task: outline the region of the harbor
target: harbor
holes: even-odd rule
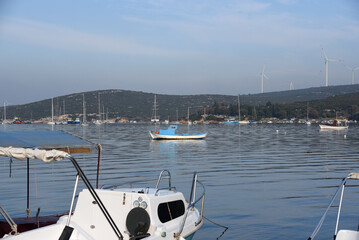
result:
[[[11,240],[268,240],[359,240],[359,82],[358,78],[359,68],[359,1],[237,0],[218,1],[208,0],[190,1],[116,0],[94,1],[0,0],[0,62],[1,76],[0,101],[0,239]]]
[[[180,176],[187,176],[196,170],[206,188],[206,195],[204,217],[229,229],[222,234],[225,229],[205,219],[201,228],[193,239],[261,239],[307,239],[314,229],[341,180],[351,172],[357,171],[358,141],[359,126],[351,125],[348,131],[319,131],[319,125],[291,124],[207,125],[178,126],[183,131],[189,127],[194,132],[209,132],[206,140],[186,141],[155,141],[150,139],[148,132],[153,126],[149,124],[115,124],[91,125],[87,127],[63,125],[31,124],[29,125],[1,125],[2,131],[63,130],[102,145],[102,161],[99,185],[113,185],[140,177],[152,177],[165,168],[171,171],[174,184],[178,189],[185,189],[184,194],[188,198],[191,180]],[[35,215],[37,207],[41,208],[41,215],[49,215],[68,211],[74,178],[69,162],[45,163],[35,161],[30,164],[30,208]],[[2,196],[1,203],[12,217],[26,217],[26,166],[23,162],[2,158],[1,179],[1,191],[7,194]],[[355,193],[348,187],[341,218],[341,228],[356,229],[357,219],[357,210]],[[97,153],[90,155],[80,155],[77,159],[90,181],[94,184],[96,177]],[[336,213],[335,208],[328,216],[315,239],[330,239],[334,232]],[[79,182],[79,190],[85,186]]]

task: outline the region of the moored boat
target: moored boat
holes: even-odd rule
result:
[[[222,123],[227,124],[238,124],[239,121],[233,118],[228,118],[230,119],[224,119],[226,120]]]
[[[338,119],[334,120],[332,124],[319,124],[320,129],[323,130],[344,130],[348,129],[348,127],[347,120],[336,120]]]
[[[176,131],[178,127],[177,125],[171,125],[165,130],[159,130],[154,132],[150,131],[149,133],[152,139],[155,140],[197,140],[204,139],[207,135],[207,133],[195,134],[176,134]]]
[[[248,120],[242,120],[237,122],[239,123],[237,124],[248,124],[251,122]]]
[[[28,240],[32,239],[47,240],[57,239],[66,240],[85,240],[108,239],[137,240],[141,239],[148,240],[173,240],[182,239],[190,240],[203,223],[203,212],[205,192],[204,186],[198,179],[197,172],[193,176],[190,198],[187,201],[182,193],[173,186],[170,172],[166,170],[162,171],[151,188],[146,182],[145,187],[135,186],[145,181],[137,181],[128,187],[118,187],[121,185],[105,186],[99,189],[94,189],[77,162],[69,153],[57,150],[41,150],[30,147],[24,148],[0,147],[0,156],[21,159],[40,159],[46,162],[65,160],[70,160],[76,170],[75,185],[68,215],[61,216],[57,223],[23,232],[18,232],[16,224],[0,204],[0,212],[8,222],[11,228],[11,232],[2,238],[12,240]],[[80,177],[87,187],[79,193],[76,205],[75,200]],[[198,188],[202,188],[202,192],[196,192]],[[196,209],[196,205],[200,205],[200,210]]]

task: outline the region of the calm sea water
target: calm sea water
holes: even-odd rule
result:
[[[200,231],[196,233],[195,239],[261,239],[306,239],[310,236],[341,180],[350,172],[359,171],[359,126],[351,125],[348,131],[340,132],[320,131],[318,125],[309,126],[296,124],[258,124],[243,126],[233,125],[202,125],[180,126],[180,130],[195,133],[208,132],[207,140],[196,141],[151,141],[147,132],[154,126],[143,124],[112,124],[82,128],[78,126],[52,126],[56,130],[65,130],[102,145],[103,149],[103,163],[101,169],[101,184],[114,184],[149,177],[156,177],[162,169],[171,170],[173,184],[188,197],[193,172],[198,171],[200,179],[206,186],[205,216],[216,223],[230,227],[221,237],[224,229],[206,220]],[[47,164],[37,161],[31,161],[31,208],[34,216],[38,206],[42,215],[68,211],[76,172],[68,161]],[[11,163],[7,158],[1,158],[0,183],[0,203],[15,217],[25,216],[26,202],[26,163],[15,160]],[[357,229],[359,221],[358,206],[358,189],[353,181],[349,186],[345,195],[341,224],[342,228]],[[91,182],[95,185],[97,157],[95,153],[88,155],[75,155]],[[336,212],[334,208],[329,215],[316,239],[332,239],[335,223]],[[51,126],[34,124],[23,126],[13,125],[1,126],[1,130],[9,131],[24,130],[51,130]],[[160,128],[168,128],[165,124]]]

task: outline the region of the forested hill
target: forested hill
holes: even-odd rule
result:
[[[90,117],[87,119],[95,118],[99,111],[99,98],[101,112],[108,112],[109,118],[118,117],[124,117],[136,120],[149,120],[153,114],[154,93],[148,93],[135,91],[119,90],[99,90],[82,93],[76,93],[64,96],[54,97],[54,101],[55,115],[69,114],[75,116],[82,113],[83,93],[85,96],[87,112]],[[240,95],[241,104],[258,105],[264,105],[269,101],[273,104],[283,104],[321,99],[333,96],[359,92],[359,84],[353,85],[322,87],[260,94]],[[178,117],[186,116],[189,108],[191,113],[195,112],[202,107],[211,107],[214,103],[227,104],[237,104],[238,96],[224,95],[174,95],[156,94],[158,109],[158,114],[162,120],[167,119],[176,120],[178,111]],[[46,99],[41,101],[20,105],[7,106],[7,118],[11,119],[15,117],[19,117],[23,120],[38,119],[51,116],[51,99]],[[3,117],[3,106],[0,110]]]
[[[302,102],[322,99],[333,96],[342,95],[359,92],[359,84],[355,84],[353,85],[330,86],[326,87],[316,87],[304,89],[292,90],[285,91],[264,93],[263,94],[245,95],[243,97],[243,101],[245,104],[256,105],[265,105],[269,101],[276,104],[285,104],[297,102]]]

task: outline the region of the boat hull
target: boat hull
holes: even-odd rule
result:
[[[325,130],[347,130],[348,128],[348,126],[335,126],[325,125],[319,124],[320,129]]]
[[[204,139],[207,135],[207,133],[198,134],[194,135],[168,135],[158,134],[151,132],[150,131],[150,135],[153,140],[197,140]]]

